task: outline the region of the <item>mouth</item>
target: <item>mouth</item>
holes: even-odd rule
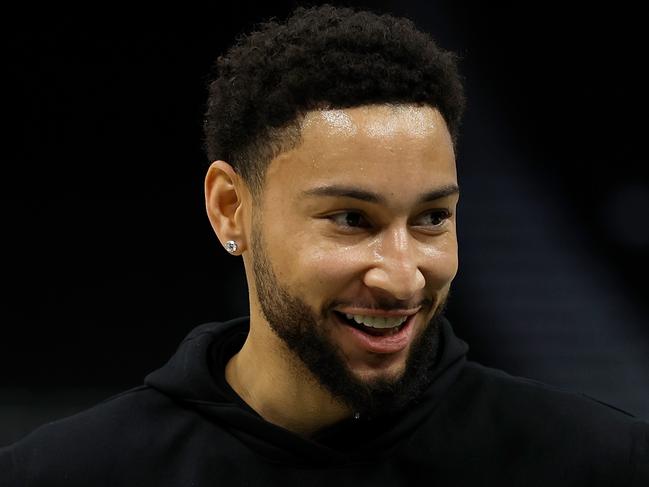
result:
[[[414,325],[417,313],[392,316],[372,316],[351,314],[334,310],[333,315],[350,342],[364,351],[377,354],[393,354],[404,350],[412,342]]]
[[[406,324],[410,316],[404,315],[391,317],[377,316],[359,315],[334,311],[338,318],[342,323],[372,336],[389,336],[397,334]]]

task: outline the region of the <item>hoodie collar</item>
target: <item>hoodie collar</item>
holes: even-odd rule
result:
[[[433,379],[423,394],[404,411],[391,417],[371,419],[347,419],[307,439],[266,421],[239,398],[225,382],[224,373],[225,362],[242,346],[249,329],[249,317],[244,317],[221,323],[207,323],[192,330],[180,345],[177,351],[166,364],[146,377],[145,384],[201,412],[205,417],[227,424],[230,431],[247,445],[272,461],[294,463],[298,460],[310,463],[353,463],[366,461],[367,451],[376,459],[376,452],[387,452],[412,433],[421,422],[425,420],[460,374],[466,360],[467,344],[455,335],[449,322],[444,318],[440,330],[440,356],[432,374]]]

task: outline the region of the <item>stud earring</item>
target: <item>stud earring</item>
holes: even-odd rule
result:
[[[225,243],[225,249],[230,253],[235,253],[238,249],[237,243],[235,241],[231,240],[230,240]]]

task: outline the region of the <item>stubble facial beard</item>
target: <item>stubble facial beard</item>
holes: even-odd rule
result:
[[[251,239],[251,249],[253,253],[253,272],[261,310],[273,331],[302,362],[318,382],[334,396],[365,417],[376,417],[395,413],[420,396],[432,380],[432,371],[437,362],[439,351],[439,335],[446,298],[440,303],[427,327],[413,343],[402,376],[393,379],[381,378],[364,381],[355,376],[347,366],[343,354],[330,338],[325,325],[326,313],[333,305],[324,306],[321,318],[301,299],[287,291],[278,280],[267,257],[264,247],[260,226],[254,221]]]

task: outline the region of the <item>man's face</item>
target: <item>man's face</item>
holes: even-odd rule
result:
[[[268,325],[324,387],[355,409],[376,412],[398,408],[418,394],[428,381],[427,372],[435,361],[439,319],[458,265],[455,212],[458,198],[453,146],[444,120],[436,109],[410,105],[392,106],[374,105],[349,109],[309,112],[303,122],[301,145],[276,157],[268,167],[261,201],[254,210],[251,248],[256,300]]]

